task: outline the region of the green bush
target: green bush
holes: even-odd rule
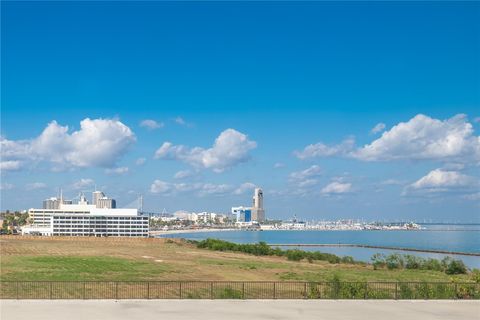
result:
[[[402,256],[398,254],[391,254],[385,258],[385,263],[388,269],[396,269],[403,268],[404,264],[404,262]]]
[[[295,261],[306,259],[310,262],[316,261],[327,261],[330,263],[358,263],[351,257],[345,257],[341,258],[333,254],[318,252],[310,252],[296,249],[284,250],[277,248],[271,248],[266,242],[260,242],[256,244],[238,244],[216,239],[209,238],[204,240],[192,242],[199,248],[208,249],[218,251],[228,251],[241,252],[261,256],[273,255],[278,256],[286,256],[288,260]]]
[[[463,261],[459,260],[454,260],[452,259],[448,264],[445,270],[445,273],[450,275],[457,274],[465,274],[467,273],[467,269]]]

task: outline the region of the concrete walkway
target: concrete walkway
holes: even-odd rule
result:
[[[305,320],[312,319],[319,320],[323,319],[412,320],[418,319],[423,320],[480,320],[480,301],[425,301],[421,300],[411,301],[387,301],[305,300],[129,300],[116,301],[109,300],[2,300],[1,305],[0,320],[47,320],[95,320],[99,319],[104,320],[140,319],[144,320],[173,319],[198,320],[226,319],[230,320],[243,319],[251,320],[262,319],[294,319]]]

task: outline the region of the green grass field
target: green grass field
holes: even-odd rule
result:
[[[329,281],[335,277],[345,281],[473,281],[473,276],[469,274],[449,276],[442,272],[422,270],[373,270],[372,265],[332,264],[322,261],[288,261],[285,257],[265,256],[255,256],[239,253],[212,251],[198,248],[181,240],[169,241],[162,239],[120,239],[64,238],[36,238],[0,236],[1,267],[0,274],[2,280],[32,281],[37,280],[60,280],[64,281],[89,280],[127,281],[148,280],[211,280],[280,281],[284,280],[313,281]]]

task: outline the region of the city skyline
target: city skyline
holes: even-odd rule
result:
[[[56,194],[60,186],[69,197],[81,190],[92,191],[96,185],[123,206],[143,195],[146,211],[176,210],[228,212],[232,206],[248,202],[255,187],[263,188],[268,218],[286,219],[296,214],[306,219],[337,219],[341,218],[480,221],[480,121],[479,6],[464,4],[373,3],[353,6],[321,3],[279,3],[264,7],[260,3],[222,4],[145,3],[137,6],[88,3],[75,5],[10,2],[2,5],[1,209],[20,210],[38,206],[39,201]]]

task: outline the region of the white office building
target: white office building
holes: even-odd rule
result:
[[[28,210],[32,224],[22,228],[22,234],[26,234],[52,236],[93,236],[102,237],[113,236],[136,237],[148,237],[149,233],[149,218],[139,213],[137,209],[122,209],[100,208],[93,204],[89,204],[82,195],[78,204],[64,204],[60,199],[58,208],[54,209],[47,208],[41,209],[32,209]]]

